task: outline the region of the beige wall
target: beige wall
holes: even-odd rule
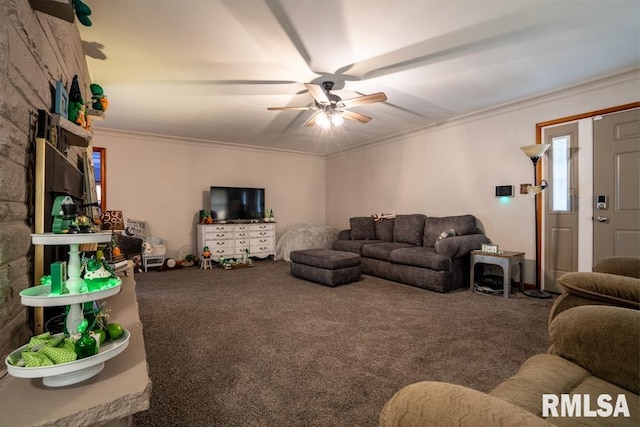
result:
[[[183,245],[195,245],[194,229],[198,210],[207,207],[209,185],[248,186],[264,186],[267,191],[267,207],[274,209],[278,223],[278,236],[291,225],[301,222],[313,222],[343,229],[349,226],[348,219],[352,216],[376,213],[399,213],[422,212],[428,215],[439,216],[471,213],[477,216],[489,237],[503,249],[525,251],[528,262],[527,282],[533,282],[533,199],[518,193],[520,183],[532,183],[533,166],[518,147],[535,143],[535,127],[537,123],[637,101],[640,90],[639,71],[630,72],[565,91],[533,99],[523,103],[466,118],[387,141],[322,158],[316,156],[224,144],[96,129],[93,145],[107,148],[108,209],[123,210],[127,217],[148,220],[149,234],[166,239],[169,253],[173,255]],[[495,185],[515,185],[516,196],[509,199],[499,199],[494,196]],[[583,165],[581,180],[592,172]]]
[[[147,221],[150,236],[166,239],[167,253],[172,257],[181,246],[190,245],[195,248],[195,226],[200,208],[207,210],[210,185],[265,188],[266,208],[273,209],[277,222],[277,236],[297,222],[325,223],[325,188],[324,159],[317,156],[247,147],[235,147],[225,144],[96,129],[93,141],[94,147],[105,147],[107,160],[107,209],[123,211],[125,216]]]
[[[352,216],[380,213],[407,213],[420,212],[432,216],[453,215],[471,213],[479,218],[488,236],[503,249],[524,251],[528,260],[527,282],[532,282],[534,242],[534,202],[530,196],[519,194],[519,184],[533,182],[533,165],[518,147],[535,143],[535,127],[537,123],[637,101],[640,93],[639,74],[635,71],[594,83],[519,104],[515,107],[505,108],[443,125],[410,135],[328,157],[326,162],[327,224],[339,228],[348,228],[348,219]],[[496,185],[515,185],[515,198],[503,200],[494,197]],[[584,174],[591,174],[588,166],[580,171]]]

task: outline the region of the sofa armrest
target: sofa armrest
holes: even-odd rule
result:
[[[547,421],[517,406],[498,398],[472,389],[457,385],[439,382],[419,382],[405,387],[396,393],[385,405],[380,416],[380,427],[422,426],[459,426],[463,427],[492,426],[552,426]]]
[[[567,310],[559,314],[550,324],[549,331],[552,344],[548,352],[571,361],[587,370],[595,376],[638,394],[640,377],[640,353],[637,346],[640,341],[640,311],[626,308],[598,305],[587,305]]]
[[[346,230],[341,230],[338,235],[338,240],[351,240],[351,229],[344,229]]]
[[[574,307],[584,305],[605,305],[616,306],[640,310],[640,279],[612,274],[588,272],[570,272],[560,277],[558,281],[564,292],[553,304],[549,318],[550,323],[559,313]]]
[[[442,240],[436,245],[436,252],[449,258],[455,258],[467,255],[473,250],[480,249],[483,243],[490,243],[490,239],[484,234],[468,234],[470,235],[452,236]]]

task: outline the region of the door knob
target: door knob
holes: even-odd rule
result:
[[[602,216],[595,217],[597,218],[595,219],[599,222],[603,223],[608,221],[608,217]]]

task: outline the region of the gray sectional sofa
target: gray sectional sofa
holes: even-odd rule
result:
[[[422,214],[407,214],[374,221],[373,217],[354,217],[350,219],[350,229],[341,231],[333,246],[334,250],[354,252],[361,256],[362,273],[434,291],[445,292],[468,285],[469,275],[469,251],[481,248],[482,243],[490,243],[490,239],[477,227],[476,218],[472,215],[466,215],[443,217],[428,217]]]

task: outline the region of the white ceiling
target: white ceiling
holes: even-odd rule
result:
[[[331,153],[564,88],[632,68],[640,65],[640,1],[616,0],[599,1],[519,0],[181,0],[84,0],[92,8],[93,27],[80,26],[92,80],[102,86],[110,102],[105,121],[94,124],[98,127],[323,154]],[[304,127],[312,111],[266,111],[271,106],[308,106],[314,102],[303,83],[334,80],[334,92],[344,99],[381,91],[389,97],[387,102],[353,107],[352,111],[374,117],[368,124],[348,120],[341,128],[324,131],[317,127]]]

